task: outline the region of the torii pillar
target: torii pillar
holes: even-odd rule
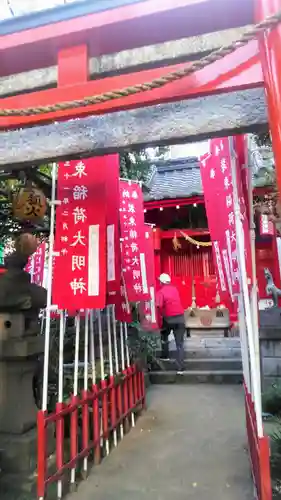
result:
[[[265,86],[265,90],[268,108],[269,127],[271,132],[273,149],[275,160],[277,183],[279,194],[281,196],[281,24],[279,23],[274,29],[265,31],[260,37],[259,42],[260,54]],[[256,6],[255,18],[257,23],[263,20],[267,17],[274,14],[281,10],[281,0],[255,0]]]

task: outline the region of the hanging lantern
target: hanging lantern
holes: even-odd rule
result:
[[[21,189],[14,197],[13,202],[13,216],[21,220],[25,220],[32,221],[42,219],[46,213],[47,207],[46,197],[41,190],[36,187],[26,187]]]

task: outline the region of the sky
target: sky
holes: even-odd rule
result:
[[[84,0],[0,0],[0,20],[8,19],[14,16],[19,16],[24,14],[28,14],[34,12],[70,3],[78,2]]]

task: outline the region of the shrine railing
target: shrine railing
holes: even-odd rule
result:
[[[258,435],[255,409],[251,394],[248,390],[246,385],[244,382],[246,419],[246,424],[248,443],[248,448],[252,474],[257,497],[258,500],[272,500],[272,491],[270,469],[270,450],[268,436],[259,437]]]
[[[59,387],[56,405],[53,411],[38,411],[38,467],[37,498],[41,500],[46,498],[49,488],[57,487],[57,498],[61,499],[64,493],[75,488],[78,479],[86,478],[91,465],[99,464],[104,456],[107,456],[112,448],[116,447],[127,431],[135,425],[135,418],[145,407],[145,387],[144,374],[134,362],[131,365],[127,342],[127,325],[121,323],[117,334],[114,307],[109,306],[106,311],[107,319],[107,346],[104,342],[100,312],[98,314],[96,325],[99,342],[99,353],[95,352],[94,324],[92,316],[85,318],[84,344],[83,383],[79,385],[79,356],[80,318],[76,318],[76,330],[73,387],[66,401],[63,395],[63,382],[65,378],[66,370],[63,363],[63,355],[62,342],[65,331],[65,319],[62,313],[60,318]],[[55,452],[50,454],[49,438],[50,434],[55,436]],[[88,319],[90,319],[90,343],[88,343]],[[109,358],[107,371],[105,359],[105,350]],[[88,363],[88,350],[90,354],[90,363]]]

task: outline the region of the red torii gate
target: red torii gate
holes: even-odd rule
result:
[[[89,81],[88,61],[90,56],[109,53],[223,29],[253,24],[281,10],[281,0],[243,0],[240,6],[237,0],[229,0],[226,7],[224,0],[169,0],[164,3],[159,0],[138,2],[112,9],[82,16],[3,35],[0,40],[1,67],[0,76],[5,76],[54,64],[58,64],[58,83],[56,88],[21,94],[1,99],[1,109],[20,109],[37,107],[75,100],[147,82],[186,66],[182,64]],[[281,80],[279,69],[281,62],[281,26],[279,25],[221,60],[198,72],[156,89],[99,104],[48,113],[0,117],[0,128],[4,130],[41,124],[55,120],[65,120],[93,114],[100,114],[179,100],[264,86],[266,90],[269,124],[272,136],[279,190],[281,190]],[[270,500],[270,484],[263,482],[261,470],[259,490],[261,500]],[[248,426],[253,418],[253,408],[248,400]],[[204,14],[211,4],[212,18]],[[33,55],[35,46],[37,55]]]

